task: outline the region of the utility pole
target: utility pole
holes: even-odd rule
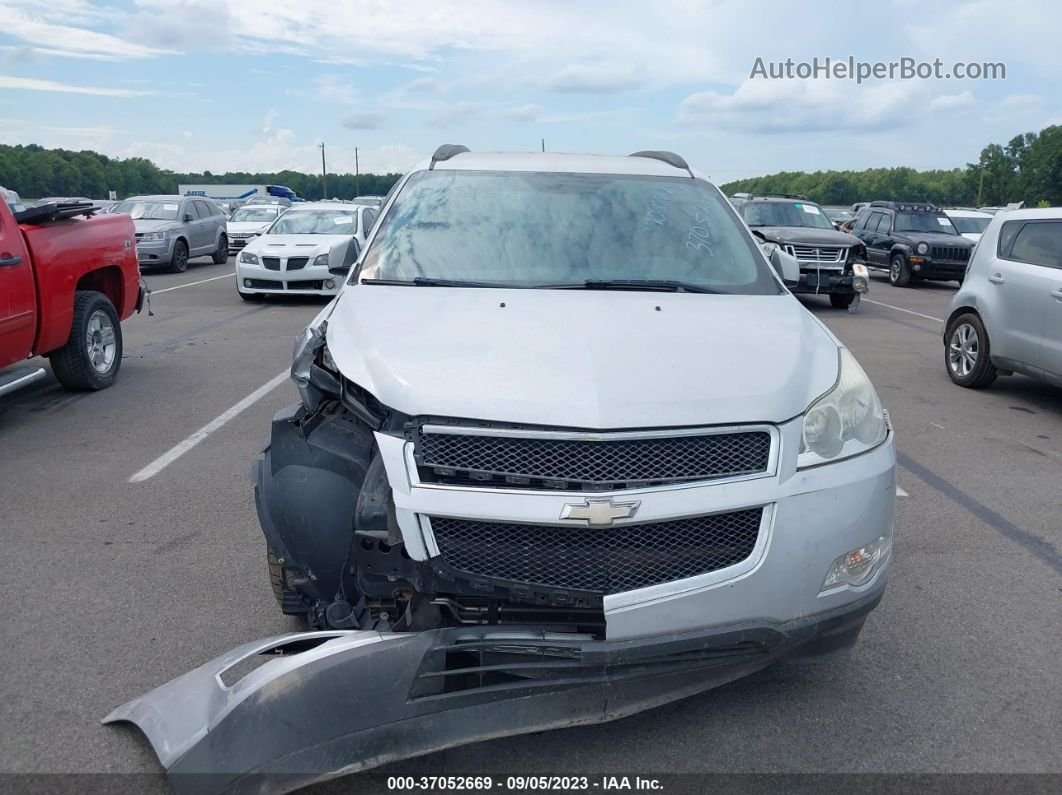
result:
[[[546,151],[544,138],[542,138],[541,141],[541,149],[543,153]]]
[[[325,156],[325,143],[323,141],[318,145],[321,150],[322,172],[322,198],[327,199],[327,176]]]
[[[985,166],[984,159],[982,156],[981,163],[979,186],[975,205],[978,207],[982,206],[981,205],[984,177],[984,172]]]
[[[360,195],[360,173],[358,157],[358,149],[359,148],[355,147],[355,167],[356,171],[355,176],[355,181],[356,197]]]

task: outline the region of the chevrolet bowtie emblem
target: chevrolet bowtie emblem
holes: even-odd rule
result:
[[[597,527],[611,526],[616,519],[632,518],[640,505],[640,501],[614,503],[612,498],[606,499],[587,499],[581,504],[567,504],[563,507],[560,517],[561,519],[585,521],[588,525]]]

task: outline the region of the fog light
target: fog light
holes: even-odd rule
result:
[[[868,291],[868,287],[867,280],[861,277],[855,277],[853,280],[853,288],[856,292],[860,293],[864,293]]]
[[[325,281],[324,285],[326,289],[334,289],[336,285],[335,284],[334,280],[330,279]]]
[[[917,272],[921,270],[921,264],[916,264],[913,266],[913,270]]]
[[[849,552],[839,557],[831,564],[822,586],[823,591],[842,585],[858,586],[867,583],[888,557],[892,545],[888,537],[882,536],[872,542]]]
[[[244,282],[244,286],[248,288],[252,286],[252,283],[250,279],[245,279]]]

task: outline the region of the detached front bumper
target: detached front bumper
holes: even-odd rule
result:
[[[616,642],[525,629],[455,628],[416,633],[337,631],[284,635],[240,647],[114,710],[103,723],[132,722],[146,734],[178,793],[288,791],[320,780],[471,742],[550,729],[607,722],[730,682],[779,660],[848,646],[881,596],[880,590],[839,608],[790,622],[751,621],[692,632]],[[264,654],[269,660],[234,682],[229,676],[235,667]]]
[[[812,294],[827,295],[831,294],[850,295],[857,292],[854,286],[853,274],[837,270],[818,269],[800,262],[801,273],[798,285],[789,288],[795,294]]]

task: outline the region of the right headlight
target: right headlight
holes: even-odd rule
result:
[[[929,250],[929,245],[925,242],[919,242],[916,247],[916,252],[922,255],[926,254]]]
[[[847,349],[840,349],[840,374],[835,386],[811,405],[804,414],[802,435],[797,464],[798,469],[836,461],[870,450],[886,438],[888,430],[885,414],[874,388],[863,370]]]
[[[243,263],[250,264],[259,264],[259,259],[255,253],[244,251],[240,253],[238,260]]]

